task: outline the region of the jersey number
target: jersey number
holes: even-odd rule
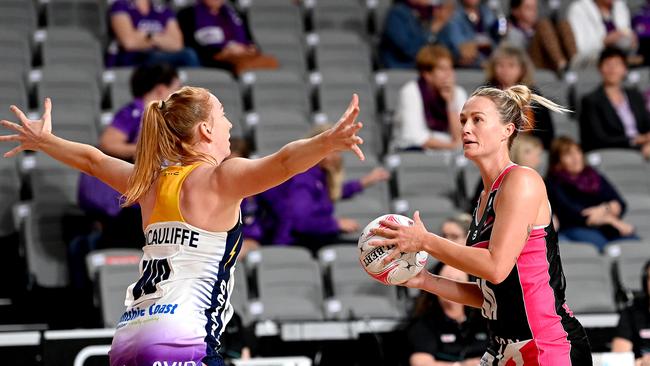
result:
[[[490,320],[497,320],[497,304],[496,297],[492,289],[487,286],[486,280],[482,279],[478,279],[479,286],[482,291],[484,299],[482,307],[482,315],[486,318]]]
[[[134,300],[138,300],[141,296],[151,294],[156,292],[156,285],[161,282],[168,279],[171,273],[171,269],[167,259],[154,259],[150,260],[143,260],[143,273],[141,277],[135,285],[133,289],[133,296]]]

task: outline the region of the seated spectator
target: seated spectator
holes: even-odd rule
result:
[[[334,205],[336,201],[351,198],[374,184],[388,180],[390,174],[383,168],[376,168],[360,179],[344,181],[344,173],[342,157],[340,153],[332,153],[317,165],[278,186],[259,195],[258,199],[259,205],[262,209],[264,234],[269,238],[263,241],[264,244],[289,244],[307,247],[315,253],[323,246],[330,244],[344,242],[339,234],[350,233],[359,230],[360,226],[356,220],[348,218],[335,216]],[[313,136],[324,131],[324,127],[315,128]]]
[[[418,51],[427,44],[435,41],[438,33],[448,21],[453,13],[454,5],[454,0],[445,0],[441,6],[432,8],[430,0],[404,0],[395,2],[388,12],[385,21],[381,38],[379,54],[384,68],[401,68],[410,69],[414,68]]]
[[[142,221],[139,207],[121,207],[121,194],[94,177],[81,173],[79,178],[78,195],[79,206],[94,223],[94,230],[89,236],[74,238],[68,249],[68,260],[73,287],[81,288],[86,284],[85,271],[85,255],[92,250],[118,247],[141,248],[144,242],[142,231]],[[108,155],[128,161],[133,161],[136,149],[136,144],[140,129],[141,117],[147,104],[165,98],[181,86],[176,69],[168,64],[155,65],[138,67],[131,76],[130,85],[133,101],[122,107],[115,115],[111,124],[103,132],[100,137],[99,148]]]
[[[442,46],[433,46],[429,45],[421,49],[418,53],[416,63],[419,74],[419,78],[405,84],[400,91],[400,97],[395,118],[395,131],[396,147],[402,149],[452,149],[460,147],[461,141],[461,129],[459,113],[467,98],[467,94],[460,86],[456,85],[452,58],[450,52]]]
[[[588,151],[603,148],[629,148],[640,149],[646,159],[650,158],[650,117],[645,107],[644,98],[638,90],[632,87],[625,87],[624,82],[627,72],[624,52],[614,48],[607,48],[602,52],[599,62],[599,70],[603,80],[603,84],[582,99],[580,122],[580,134],[583,150]]]
[[[569,25],[566,21],[559,22],[557,28],[549,18],[538,19],[538,0],[510,0],[511,9],[505,41],[511,45],[527,51],[537,68],[548,69],[560,72],[564,71],[568,66],[568,62],[576,52],[574,38]]]
[[[478,365],[487,345],[487,323],[481,316],[478,310],[442,298],[428,292],[422,291],[416,302],[415,309],[415,319],[408,329],[407,336],[411,354],[409,358],[409,366],[434,366],[439,365],[462,366],[474,366]],[[437,275],[459,281],[469,282],[469,275],[455,268],[440,262],[431,270],[432,274]]]
[[[607,47],[617,47],[629,53],[637,49],[637,39],[631,28],[631,21],[629,8],[624,0],[576,0],[568,7],[568,19],[574,35],[577,49],[577,53],[573,61],[574,66],[579,67],[594,65],[603,49]]]
[[[644,6],[632,17],[632,26],[639,42],[639,53],[643,58],[644,65],[650,65],[650,1],[647,1],[645,6]]]
[[[197,55],[191,48],[185,48],[182,34],[173,11],[160,3],[149,0],[115,0],[110,7],[109,14],[111,31],[115,37],[117,44],[117,50],[109,50],[108,66],[136,66],[142,64],[155,64],[165,62],[178,67],[183,66],[193,67],[200,65]]]
[[[490,58],[486,67],[486,77],[487,85],[504,90],[512,86],[519,84],[524,84],[533,90],[536,94],[541,95],[541,94],[534,84],[534,68],[527,54],[521,49],[504,44],[497,49]],[[548,109],[542,106],[538,106],[531,108],[526,112],[528,117],[535,127],[530,133],[542,140],[545,149],[548,149],[554,136],[554,130],[551,115]]]
[[[253,69],[274,69],[278,67],[278,63],[275,58],[262,54],[251,39],[244,23],[234,8],[223,0],[197,0],[196,4],[179,11],[178,19],[184,37],[188,45],[197,51],[202,66],[223,68],[229,70],[238,75],[245,71]]]
[[[494,27],[496,23],[496,18],[492,11],[489,7],[480,0],[460,0],[461,5],[455,12],[452,18],[441,31],[438,38],[440,42],[450,49],[454,57],[456,64],[463,67],[482,67],[483,63],[491,53],[495,43],[494,36],[490,34],[494,31]]]
[[[641,282],[643,293],[635,296],[632,304],[627,307],[621,312],[619,320],[612,343],[612,352],[633,352],[636,360],[635,366],[643,366],[650,365],[650,338],[647,333],[650,328],[650,261],[647,261],[643,267],[641,277]]]
[[[607,179],[591,167],[586,165],[583,153],[579,145],[569,137],[560,137],[553,142],[549,156],[549,165],[546,184],[549,198],[554,212],[559,220],[559,234],[561,239],[574,241],[591,243],[602,250],[609,241],[624,239],[638,239],[634,233],[634,227],[621,219],[625,212],[626,204],[620,195]]]

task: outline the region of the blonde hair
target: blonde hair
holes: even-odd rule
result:
[[[540,105],[554,112],[561,113],[569,112],[570,110],[543,97],[534,93],[526,85],[516,85],[503,90],[492,87],[483,87],[479,88],[472,93],[471,97],[485,97],[489,99],[494,103],[503,123],[514,123],[515,130],[509,139],[508,147],[511,147],[514,140],[519,132],[534,129],[534,124],[528,117],[526,113],[532,106],[533,103]]]
[[[324,169],[326,173],[327,186],[329,198],[334,202],[340,199],[342,195],[343,184],[345,176],[342,161],[340,163],[330,169]],[[311,130],[308,137],[314,137],[328,130],[333,125],[329,124],[321,124],[323,125],[318,125]]]
[[[210,93],[207,89],[192,87],[184,87],[172,94],[165,100],[151,102],[146,107],[143,115],[141,130],[137,142],[134,169],[128,183],[128,187],[125,193],[123,206],[127,206],[135,203],[150,189],[159,175],[163,165],[178,164],[185,165],[201,161],[216,165],[215,159],[204,153],[194,150],[195,136],[194,128],[197,123],[208,121],[211,114]]]
[[[487,82],[492,85],[498,86],[496,74],[496,63],[503,58],[515,58],[519,64],[522,70],[522,74],[517,82],[519,84],[523,84],[529,86],[534,86],[534,66],[529,56],[521,49],[508,44],[504,43],[493,52],[486,65],[485,70]]]
[[[536,137],[529,134],[521,134],[514,140],[510,150],[510,157],[512,161],[518,164],[521,164],[521,156],[523,152],[526,148],[537,148],[541,150],[543,149],[543,145],[540,139]]]

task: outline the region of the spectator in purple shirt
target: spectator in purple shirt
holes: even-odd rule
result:
[[[235,9],[223,0],[197,0],[195,5],[181,10],[177,16],[186,42],[198,52],[200,61],[203,66],[224,68],[230,70],[238,75],[247,70],[263,68],[278,68],[277,60],[270,56],[262,54],[253,42],[242,19],[238,15]]]
[[[362,192],[365,188],[389,178],[389,174],[384,168],[376,168],[360,179],[345,181],[341,154],[333,153],[324,159],[316,166],[298,175],[281,185],[260,195],[260,205],[264,205],[272,211],[267,217],[267,221],[272,221],[273,225],[265,225],[276,229],[271,234],[270,244],[288,244],[304,246],[316,253],[322,246],[334,243],[341,242],[340,234],[354,232],[359,229],[359,223],[355,220],[348,218],[335,216],[334,203],[341,199],[348,199]],[[320,127],[316,132],[325,131]]]
[[[185,47],[183,37],[173,11],[165,6],[158,3],[154,3],[150,0],[116,0],[111,7],[109,13],[111,29],[117,41],[117,50],[109,50],[108,66],[132,66],[142,64],[154,64],[164,62],[169,63],[177,67],[182,66],[194,67],[200,65],[198,58],[194,50]]]

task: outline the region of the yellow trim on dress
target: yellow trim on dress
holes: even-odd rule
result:
[[[182,222],[186,222],[182,215],[180,208],[180,194],[183,183],[186,178],[199,164],[182,166],[171,166],[163,169],[159,177],[156,200],[150,220],[149,224],[173,221]]]

